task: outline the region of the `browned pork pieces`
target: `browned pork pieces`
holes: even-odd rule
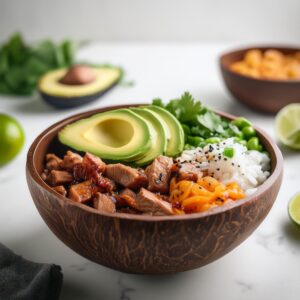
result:
[[[172,215],[173,213],[172,206],[170,203],[163,200],[159,197],[159,195],[153,193],[147,190],[148,189],[141,188],[140,192],[138,194],[137,198],[138,208],[139,210],[150,214],[153,215],[159,216],[160,215]]]
[[[61,167],[62,159],[61,159],[54,154],[50,153],[46,155],[46,169],[51,170],[59,170]]]
[[[178,180],[188,180],[196,182],[198,182],[196,181],[202,177],[203,177],[203,173],[200,168],[196,168],[198,167],[191,163],[182,163],[178,171],[177,176]]]
[[[98,193],[96,193],[94,198],[93,201],[93,207],[102,212],[105,212],[112,213],[116,212],[116,206],[111,196],[106,194]]]
[[[82,162],[83,158],[78,154],[71,151],[67,151],[66,155],[64,156],[63,160],[60,165],[62,169],[68,170],[69,171],[73,171],[74,166],[77,164]]]
[[[142,187],[147,186],[148,182],[148,181],[147,177],[142,169],[135,169],[128,166],[123,165],[123,164],[118,163],[116,164],[112,164],[106,165],[106,169],[104,175],[113,180],[117,183],[121,185],[126,188],[131,188],[129,189],[137,190]]]
[[[106,165],[100,158],[89,153],[86,153],[83,158],[82,162],[75,164],[73,168],[73,173],[75,180],[79,181],[84,180],[86,180],[92,178],[96,181],[98,180],[98,174],[100,174],[104,172]]]
[[[120,192],[117,198],[119,199],[119,203],[123,206],[127,205],[134,209],[138,209],[137,204],[137,202],[136,197],[137,197],[136,193],[129,189],[130,188],[126,188]],[[121,202],[120,200],[121,198]]]
[[[73,176],[69,172],[61,170],[51,170],[48,176],[47,177],[47,181],[48,181],[50,185],[54,186],[63,185],[70,183],[73,181]]]
[[[135,194],[134,192],[129,189],[126,189],[121,192],[119,196],[120,197],[125,200],[128,205],[134,209],[142,212],[148,214],[157,216],[168,215],[173,215],[172,205],[168,202],[161,199],[159,195],[153,193],[144,188],[141,188],[139,193]]]
[[[146,168],[145,172],[148,178],[149,183],[148,188],[150,191],[162,193],[167,193],[169,190],[169,183],[171,174],[171,170],[173,163],[173,159],[170,157],[163,156],[159,156]]]
[[[98,188],[95,183],[90,180],[88,180],[71,186],[69,192],[68,197],[74,201],[77,202],[83,203],[88,201],[92,198],[94,194],[98,192]]]
[[[103,173],[105,170],[106,164],[98,157],[89,153],[86,153],[83,158],[83,159],[82,163],[87,166],[88,170],[91,171],[93,170],[99,172]]]
[[[67,194],[67,191],[64,186],[60,185],[60,186],[53,187],[53,191],[54,190],[58,193],[64,196],[68,195]]]

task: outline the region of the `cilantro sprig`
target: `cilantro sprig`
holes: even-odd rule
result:
[[[160,106],[166,109],[176,117],[182,125],[185,135],[185,149],[191,149],[195,147],[202,147],[209,143],[230,137],[241,138],[241,131],[233,124],[227,120],[222,118],[207,107],[202,105],[200,101],[195,99],[189,92],[185,92],[180,98],[171,100],[165,105],[162,100],[158,98],[153,100],[152,104],[155,105]]]
[[[0,48],[0,94],[15,95],[31,95],[35,90],[37,82],[40,76],[47,72],[58,68],[67,67],[74,63],[75,46],[73,42],[69,40],[65,40],[60,44],[56,44],[49,40],[45,40],[33,45],[26,44],[22,37],[18,32],[9,38]]]

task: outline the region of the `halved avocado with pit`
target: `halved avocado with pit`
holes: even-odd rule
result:
[[[63,128],[58,135],[60,142],[78,151],[89,152],[102,158],[103,159],[118,161],[131,161],[136,160],[143,156],[148,152],[152,145],[153,140],[150,128],[147,122],[137,114],[127,109],[120,109],[116,110],[100,113],[88,118],[77,121]]]
[[[76,77],[74,83],[67,81],[65,82],[62,80],[72,72],[72,68],[68,69],[67,68],[51,71],[42,76],[38,84],[38,90],[44,100],[51,105],[60,108],[67,108],[79,106],[93,101],[97,99],[115,85],[117,84],[121,77],[122,73],[121,69],[116,67],[99,67],[85,66],[86,69],[91,72],[93,76],[92,80],[85,82],[76,82]],[[83,66],[74,66],[73,68],[79,68]]]

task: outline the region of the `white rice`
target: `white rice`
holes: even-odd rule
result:
[[[238,143],[234,142],[234,138],[229,138],[217,144],[211,144],[204,147],[191,150],[185,150],[177,160],[179,163],[190,162],[196,165],[203,170],[207,171],[208,175],[213,177],[224,183],[237,182],[247,195],[249,195],[256,191],[256,188],[266,180],[270,174],[270,159],[268,155],[255,150],[249,150],[244,146]],[[229,158],[223,155],[224,148],[229,147],[234,149],[234,154],[232,158]]]

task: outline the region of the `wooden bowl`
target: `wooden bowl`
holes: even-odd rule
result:
[[[46,153],[51,152],[61,155],[68,149],[57,141],[57,134],[64,126],[80,119],[88,117],[96,113],[107,111],[116,108],[134,106],[133,105],[109,107],[90,111],[67,118],[51,126],[38,136],[31,146],[28,153],[26,170],[28,186],[35,204],[40,214],[46,223],[56,236],[69,247],[79,254],[99,264],[121,271],[131,273],[151,274],[174,273],[198,268],[219,258],[230,251],[242,242],[251,234],[267,215],[275,200],[281,184],[283,169],[283,159],[280,151],[274,142],[264,133],[258,129],[257,130],[263,144],[271,156],[272,173],[265,183],[260,186],[255,194],[237,202],[205,212],[186,215],[153,217],[144,215],[132,215],[120,213],[113,214],[101,213],[94,209],[85,205],[77,203],[54,192],[40,177],[44,167],[44,158]],[[235,117],[224,113],[219,114],[230,119]]]
[[[230,67],[232,63],[242,60],[247,51],[253,49],[259,49],[263,51],[270,49],[275,49],[280,51],[285,54],[291,54],[300,50],[299,48],[270,46],[258,47],[254,46],[229,52],[222,55],[219,60],[220,67],[222,76],[226,86],[229,91],[236,100],[244,104],[257,111],[273,114],[277,112],[283,107],[291,103],[300,102],[300,80],[277,80],[257,79],[242,75],[230,70]]]

